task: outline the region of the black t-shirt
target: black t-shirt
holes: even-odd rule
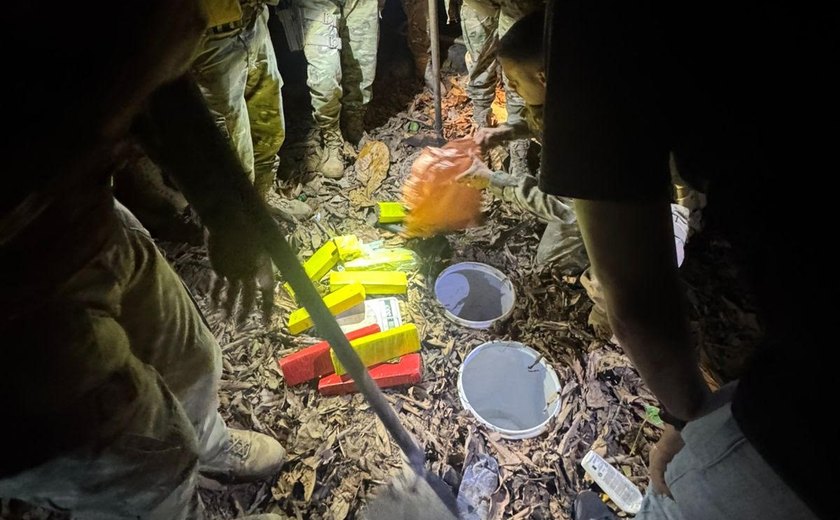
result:
[[[741,379],[732,410],[741,429],[764,458],[819,516],[828,517],[834,499],[833,478],[823,478],[827,471],[839,470],[836,444],[840,438],[834,413],[838,408],[833,362],[832,318],[827,316],[837,286],[829,248],[833,248],[828,210],[837,198],[821,180],[834,166],[833,98],[840,93],[827,81],[837,48],[821,25],[829,16],[810,11],[804,16],[785,7],[750,3],[713,7],[705,3],[686,6],[678,2],[549,2],[546,39],[548,81],[540,188],[547,193],[593,200],[642,201],[669,197],[668,154],[673,151],[681,174],[690,182],[708,187],[709,212],[717,215],[740,260],[739,265],[754,287],[768,338]]]

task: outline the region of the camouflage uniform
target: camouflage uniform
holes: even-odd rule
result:
[[[497,172],[491,180],[489,190],[501,199],[516,205],[523,211],[527,212],[548,224],[537,251],[536,262],[541,265],[561,258],[560,268],[573,274],[579,272],[585,268],[588,262],[574,212],[572,199],[546,194],[539,189],[537,178],[530,175],[512,176]],[[524,106],[520,117],[515,124],[507,124],[513,128],[513,138],[520,138],[528,136],[540,140],[542,135],[542,110],[538,107]]]
[[[267,25],[269,10],[265,2],[241,0],[242,15],[239,20],[210,28],[193,65],[193,71],[220,129],[227,135],[259,193],[265,197],[272,185],[279,165],[278,152],[285,139],[285,125],[281,93],[282,82]]]
[[[481,60],[488,65],[481,69],[475,69],[482,52],[486,52],[494,40],[503,36],[515,22],[530,13],[544,8],[544,2],[540,0],[530,0],[519,2],[512,0],[465,0],[461,8],[461,16],[462,30],[469,58],[467,62],[469,77],[467,92],[474,104],[474,118],[480,126],[486,126],[491,104],[494,100],[500,67],[495,59],[489,61]],[[509,147],[510,159],[509,171],[517,176],[529,173],[527,162],[529,141],[521,139],[511,142]],[[502,74],[505,87],[507,118],[508,124],[517,125],[522,119],[522,114],[525,104],[521,97],[509,87],[507,78]]]
[[[349,0],[345,2],[326,0],[300,0],[299,4],[303,23],[304,51],[308,64],[308,84],[311,94],[314,120],[319,128],[324,143],[334,145],[341,140],[341,124],[349,141],[357,142],[363,130],[362,121],[366,108],[372,97],[372,87],[375,75],[379,27],[379,5],[377,0]]]
[[[518,20],[530,13],[545,8],[543,0],[530,0],[519,2],[512,0],[465,0],[461,8],[461,20],[463,36],[469,57],[468,66],[470,80],[466,90],[476,107],[476,111],[489,108],[495,96],[496,85],[498,81],[499,67],[495,59],[490,61],[487,67],[482,70],[476,70],[475,66],[482,52],[497,38],[501,38],[512,26]],[[506,104],[509,124],[515,124],[520,120],[525,103],[508,85],[507,79],[502,74],[505,85]]]

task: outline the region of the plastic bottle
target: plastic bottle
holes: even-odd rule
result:
[[[617,469],[604,460],[600,455],[591,450],[584,457],[581,464],[585,471],[612,500],[622,510],[630,514],[637,514],[641,508],[643,497],[638,488]]]

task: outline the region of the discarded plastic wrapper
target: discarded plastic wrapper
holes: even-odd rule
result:
[[[400,223],[405,220],[407,213],[403,204],[396,202],[377,202],[376,212],[379,224],[389,224]]]
[[[402,325],[402,319],[399,300],[393,297],[369,299],[344,312],[336,317],[342,331],[346,333],[375,324],[379,326],[382,332]]]
[[[416,269],[419,263],[418,255],[413,250],[402,248],[386,248],[366,249],[360,257],[345,263],[343,266],[346,271],[410,271]]]
[[[330,353],[330,344],[326,341],[322,341],[281,358],[278,363],[287,385],[292,386],[329,374],[333,373],[334,369]],[[345,334],[350,341],[369,335],[381,332],[379,325],[373,324]]]
[[[349,309],[365,300],[365,292],[364,287],[359,284],[349,285],[327,295],[323,297],[324,302],[329,310],[334,316]],[[314,324],[308,312],[304,307],[293,312],[289,315],[287,327],[290,333],[294,335],[298,334],[312,327]]]
[[[499,468],[497,460],[490,455],[480,454],[474,462],[465,469],[459,488],[457,499],[458,512],[460,520],[488,520],[493,504],[492,495],[497,491],[499,480]]]
[[[465,229],[479,224],[482,195],[481,191],[457,181],[457,177],[471,168],[475,159],[480,159],[480,149],[470,137],[453,141],[440,148],[426,147],[412,165],[410,176],[403,186],[403,200],[409,211],[405,221],[407,236],[432,236],[441,232]]]
[[[402,356],[397,363],[382,363],[369,368],[369,374],[379,388],[388,388],[401,385],[420,383],[422,376],[422,356],[418,353],[412,353]],[[349,375],[340,376],[335,373],[321,378],[318,385],[318,389],[321,394],[328,396],[346,394],[357,390],[355,383]]]
[[[419,334],[415,325],[407,324],[392,329],[351,341],[351,345],[357,353],[365,366],[370,366],[387,361],[412,352],[420,351],[420,343]],[[342,375],[347,372],[336,356],[334,351],[330,351],[336,374]]]
[[[365,289],[366,294],[388,295],[395,294],[405,294],[407,290],[408,281],[405,273],[396,271],[332,271],[329,276],[330,290],[334,291],[348,285],[355,283],[360,283]]]

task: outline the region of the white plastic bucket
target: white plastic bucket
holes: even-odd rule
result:
[[[515,291],[509,278],[496,268],[477,262],[463,262],[453,265],[442,271],[435,282],[435,296],[444,308],[444,314],[451,320],[460,325],[476,329],[487,329],[495,322],[506,318],[512,313],[515,301]]]
[[[459,396],[463,406],[473,414],[484,425],[508,439],[523,439],[535,437],[544,432],[552,418],[557,415],[561,407],[559,379],[554,371],[536,351],[518,342],[506,341],[495,341],[481,344],[469,353],[459,370],[458,385]]]

